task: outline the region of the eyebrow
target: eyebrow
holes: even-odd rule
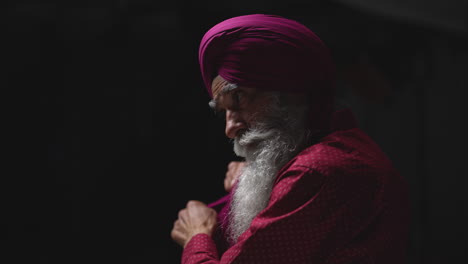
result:
[[[215,91],[220,90],[217,94],[218,95],[227,93],[239,87],[237,84],[228,83],[221,88],[220,89],[215,87]],[[217,98],[214,98],[208,102],[209,106],[214,110],[216,110],[216,109],[219,104]]]
[[[213,100],[210,100],[208,104],[209,104],[210,108],[213,108],[211,109],[216,110],[217,106],[217,104],[218,104],[216,99],[211,99]]]

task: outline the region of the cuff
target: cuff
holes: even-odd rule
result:
[[[182,255],[182,264],[191,264],[208,262],[213,263],[218,263],[218,255],[217,248],[212,238],[207,234],[197,234],[191,238],[191,239],[187,244],[184,249]]]

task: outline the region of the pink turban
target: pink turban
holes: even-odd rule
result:
[[[328,119],[332,109],[335,80],[335,70],[331,58],[330,52],[318,36],[305,26],[293,20],[274,15],[258,14],[250,14],[231,18],[218,23],[205,33],[201,41],[199,51],[199,61],[203,80],[210,96],[212,97],[211,85],[212,81],[218,74],[229,82],[243,86],[247,86],[265,90],[297,92],[309,92],[311,103],[315,108],[311,114],[316,116],[315,127],[326,128]]]

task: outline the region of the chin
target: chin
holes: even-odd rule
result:
[[[247,153],[248,151],[246,146],[239,144],[239,141],[237,137],[234,141],[234,149],[233,147],[234,152],[237,156],[245,158],[247,155]]]
[[[239,139],[235,139],[237,140],[234,140],[234,152],[237,156],[248,159],[253,157],[257,151],[259,147],[260,143],[260,141],[245,143],[246,142],[239,143]]]

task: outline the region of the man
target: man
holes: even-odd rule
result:
[[[197,201],[189,201],[186,208],[181,210],[171,233],[173,240],[184,247],[181,263],[366,263],[393,264],[405,262],[409,217],[409,205],[406,182],[392,166],[391,162],[373,141],[357,127],[350,111],[335,109],[333,101],[334,69],[330,54],[323,42],[310,30],[296,21],[273,15],[254,14],[230,18],[216,25],[205,34],[200,45],[199,58],[203,80],[212,99],[209,104],[217,112],[222,112],[226,119],[226,135],[233,140],[235,153],[246,161],[230,164],[224,187],[231,191],[229,195],[210,205]]]

